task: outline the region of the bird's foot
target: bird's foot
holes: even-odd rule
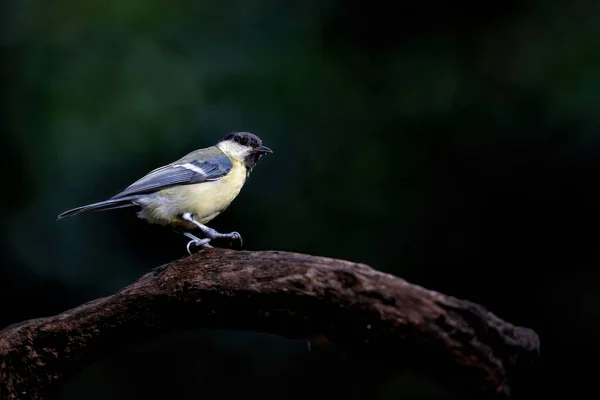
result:
[[[181,215],[183,219],[192,223],[198,227],[202,232],[206,236],[210,239],[222,239],[239,240],[240,242],[240,248],[243,244],[242,237],[238,232],[222,233],[218,232],[214,229],[207,226],[195,220],[192,214],[188,213],[185,213]],[[188,235],[188,237],[192,237]]]
[[[187,250],[189,254],[192,254],[190,248],[190,246],[194,245],[195,246],[205,248],[210,248],[214,247],[209,244],[209,243],[211,239],[201,239],[185,231],[184,235],[189,238],[191,239],[188,243],[186,247]]]
[[[222,239],[239,240],[240,244],[240,248],[243,244],[243,241],[241,236],[240,233],[236,232],[224,233],[220,233],[215,230],[211,228],[209,228],[203,232],[208,238],[213,239]]]
[[[205,248],[210,248],[214,247],[209,244],[210,240],[211,239],[194,239],[189,241],[186,247],[187,250],[189,254],[192,254],[190,247],[191,245],[198,246]]]

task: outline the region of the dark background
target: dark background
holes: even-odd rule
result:
[[[66,209],[111,197],[141,175],[196,148],[210,146],[231,130],[255,131],[275,153],[262,159],[238,199],[210,225],[219,231],[240,231],[248,250],[287,250],[359,261],[423,286],[480,303],[505,320],[536,329],[541,338],[542,363],[523,385],[542,399],[552,394],[575,397],[594,387],[600,320],[599,262],[600,74],[600,2],[589,0],[455,2],[311,1],[187,1],[97,0],[7,1],[2,25],[3,75],[2,193],[0,243],[0,327],[29,318],[51,315],[122,288],[152,268],[185,255],[186,238],[140,220],[128,209],[55,221],[56,215]],[[251,333],[192,331],[159,339],[108,357],[84,371],[64,388],[59,399],[222,398],[258,395],[264,398],[447,399],[461,397],[433,380],[328,349],[307,349],[306,343]]]

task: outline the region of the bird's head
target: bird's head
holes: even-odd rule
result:
[[[249,172],[252,170],[260,158],[264,155],[272,152],[272,150],[262,144],[262,140],[254,134],[249,132],[235,132],[227,135],[217,144],[218,148],[232,158],[245,164]]]

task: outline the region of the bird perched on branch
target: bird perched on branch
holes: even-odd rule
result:
[[[273,151],[262,144],[262,140],[254,134],[247,132],[234,132],[226,136],[214,146],[194,151],[171,163],[153,170],[114,196],[107,200],[71,209],[60,214],[56,220],[92,211],[101,211],[135,206],[139,207],[138,217],[146,220],[150,223],[171,227],[191,239],[187,245],[187,252],[191,253],[190,246],[213,247],[209,243],[212,239],[225,238],[242,241],[239,232],[221,233],[205,225],[226,209],[237,196],[260,158]],[[198,229],[207,237],[202,240],[188,231]]]

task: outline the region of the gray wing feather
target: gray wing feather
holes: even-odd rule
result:
[[[198,159],[188,161],[184,158],[168,165],[155,169],[129,186],[121,192],[110,198],[115,199],[127,196],[155,192],[176,185],[193,184],[216,180],[227,174],[232,169],[232,164],[228,157],[223,154],[209,157],[206,160]]]

